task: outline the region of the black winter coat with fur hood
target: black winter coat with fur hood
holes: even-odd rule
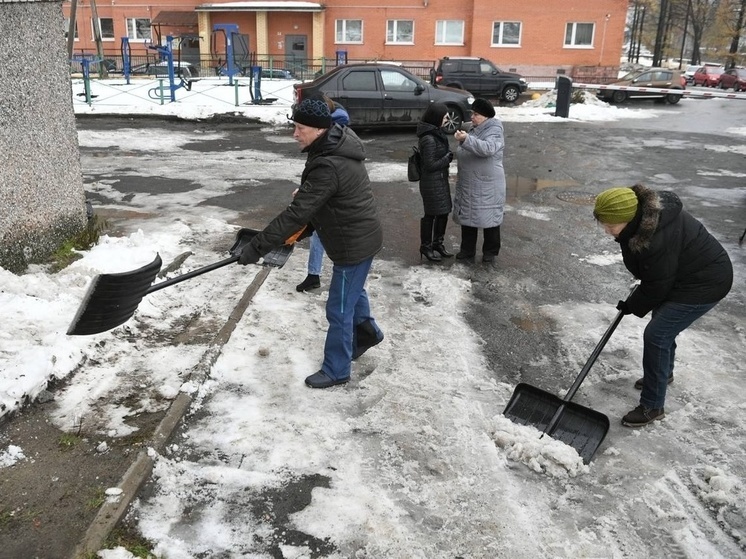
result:
[[[622,231],[617,239],[620,245],[625,266],[642,283],[627,301],[630,311],[637,316],[642,317],[665,301],[670,301],[688,304],[704,304],[716,302],[726,296],[732,286],[733,276],[732,264],[725,249],[706,229],[700,222],[684,210],[680,199],[675,193],[666,191],[658,192],[639,184],[632,187],[638,199],[638,209],[635,217]]]

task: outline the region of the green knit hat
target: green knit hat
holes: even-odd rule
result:
[[[637,211],[638,201],[636,194],[631,188],[625,187],[616,187],[607,190],[597,195],[595,203],[594,216],[600,223],[613,224],[628,223],[633,219]]]

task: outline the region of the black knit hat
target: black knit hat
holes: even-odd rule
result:
[[[291,120],[297,123],[315,128],[323,129],[330,128],[332,124],[331,114],[327,103],[322,97],[309,97],[302,100],[300,104],[294,108]]]
[[[422,122],[428,123],[439,128],[442,124],[443,118],[448,112],[448,108],[443,103],[434,103],[430,104],[421,118]]]
[[[471,108],[472,111],[481,115],[488,118],[493,118],[495,115],[495,111],[493,105],[487,100],[483,98],[476,98],[474,102],[472,103]]]

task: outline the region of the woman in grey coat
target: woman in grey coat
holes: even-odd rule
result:
[[[462,234],[460,251],[455,257],[460,260],[473,260],[475,256],[478,230],[483,228],[482,262],[492,263],[501,248],[500,227],[502,223],[506,193],[506,183],[503,165],[504,139],[503,126],[500,120],[495,118],[495,112],[491,103],[485,99],[477,98],[472,105],[472,127],[469,133],[459,130],[453,135],[459,143],[457,150],[458,173],[455,194],[453,220],[460,225]]]

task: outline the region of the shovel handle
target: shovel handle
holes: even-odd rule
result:
[[[613,333],[621,321],[624,315],[623,311],[619,311],[611,325],[607,329],[603,336],[594,349],[592,353],[572,385],[563,399],[565,401],[570,401],[574,396],[603,349]]]
[[[203,274],[236,262],[238,261],[240,255],[236,255],[217,262],[197,269],[153,285],[147,290],[146,295],[169,286]]]
[[[558,423],[561,416],[564,412],[566,405],[574,396],[611,336],[623,318],[624,314],[620,309],[613,321],[597,344],[587,361],[576,378],[574,382],[564,397],[563,402],[555,412],[544,431],[544,433],[551,435]],[[632,287],[627,298],[632,295],[637,287],[636,285]]]

